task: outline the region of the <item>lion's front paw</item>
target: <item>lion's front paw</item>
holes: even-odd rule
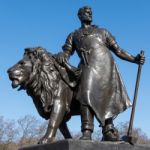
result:
[[[45,137],[41,138],[38,142],[38,144],[44,144],[51,143],[55,141],[55,138],[54,137],[50,138]]]

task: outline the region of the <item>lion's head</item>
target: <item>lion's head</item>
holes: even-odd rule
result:
[[[12,87],[15,88],[19,87],[19,89],[25,89],[30,96],[32,97],[37,109],[40,107],[36,105],[39,105],[46,110],[47,109],[52,105],[53,101],[53,95],[54,97],[57,93],[58,85],[57,83],[60,78],[59,73],[56,69],[54,63],[55,65],[55,61],[53,57],[53,56],[44,49],[40,47],[35,47],[37,48],[26,48],[25,51],[23,58],[16,64],[9,69],[8,68],[8,73],[9,77],[12,82]]]
[[[25,55],[24,56],[22,60],[21,60],[16,64],[10,68],[8,70],[9,77],[12,82],[12,87],[15,88],[19,86],[25,87],[24,86],[29,80],[31,72],[32,74],[33,68],[33,63],[30,57]]]

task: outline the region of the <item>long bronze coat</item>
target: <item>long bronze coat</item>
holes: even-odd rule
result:
[[[82,70],[77,98],[82,104],[90,106],[94,112],[98,120],[103,124],[105,120],[111,117],[114,117],[128,108],[131,104],[124,85],[110,50],[111,50],[111,43],[115,41],[114,37],[105,29],[99,28],[94,25],[88,28],[81,28],[77,30],[69,35],[63,48],[64,52],[70,55],[72,55],[75,50],[81,59],[80,66]]]

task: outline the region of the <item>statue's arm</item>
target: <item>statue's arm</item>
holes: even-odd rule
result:
[[[127,61],[138,64],[144,64],[145,60],[145,57],[142,55],[138,54],[135,56],[132,55],[119,47],[119,46],[114,40],[114,44],[113,42],[110,49],[120,58]]]
[[[73,33],[70,33],[67,38],[64,45],[62,47],[63,51],[58,53],[57,56],[57,60],[61,63],[62,63],[69,59],[69,57],[73,54],[75,50],[73,42]]]
[[[136,57],[130,54],[124,50],[120,48],[118,44],[114,41],[112,41],[110,48],[118,57],[122,59],[133,63],[137,63],[137,61]]]
[[[74,49],[73,35],[74,33],[73,32],[69,34],[66,40],[64,45],[62,47],[63,51],[68,59],[74,52],[75,48]]]
[[[141,54],[139,54],[135,56],[132,55],[121,48],[120,47],[117,43],[114,37],[107,31],[106,36],[107,44],[110,50],[116,54],[114,55],[116,55],[120,58],[127,61],[134,63],[141,64],[143,64],[145,60],[145,57],[140,55]]]

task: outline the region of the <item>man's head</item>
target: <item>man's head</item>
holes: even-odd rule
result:
[[[81,8],[80,8],[78,12],[78,16],[81,22],[86,22],[91,23],[92,21],[92,11],[90,7],[86,6],[85,6]]]

